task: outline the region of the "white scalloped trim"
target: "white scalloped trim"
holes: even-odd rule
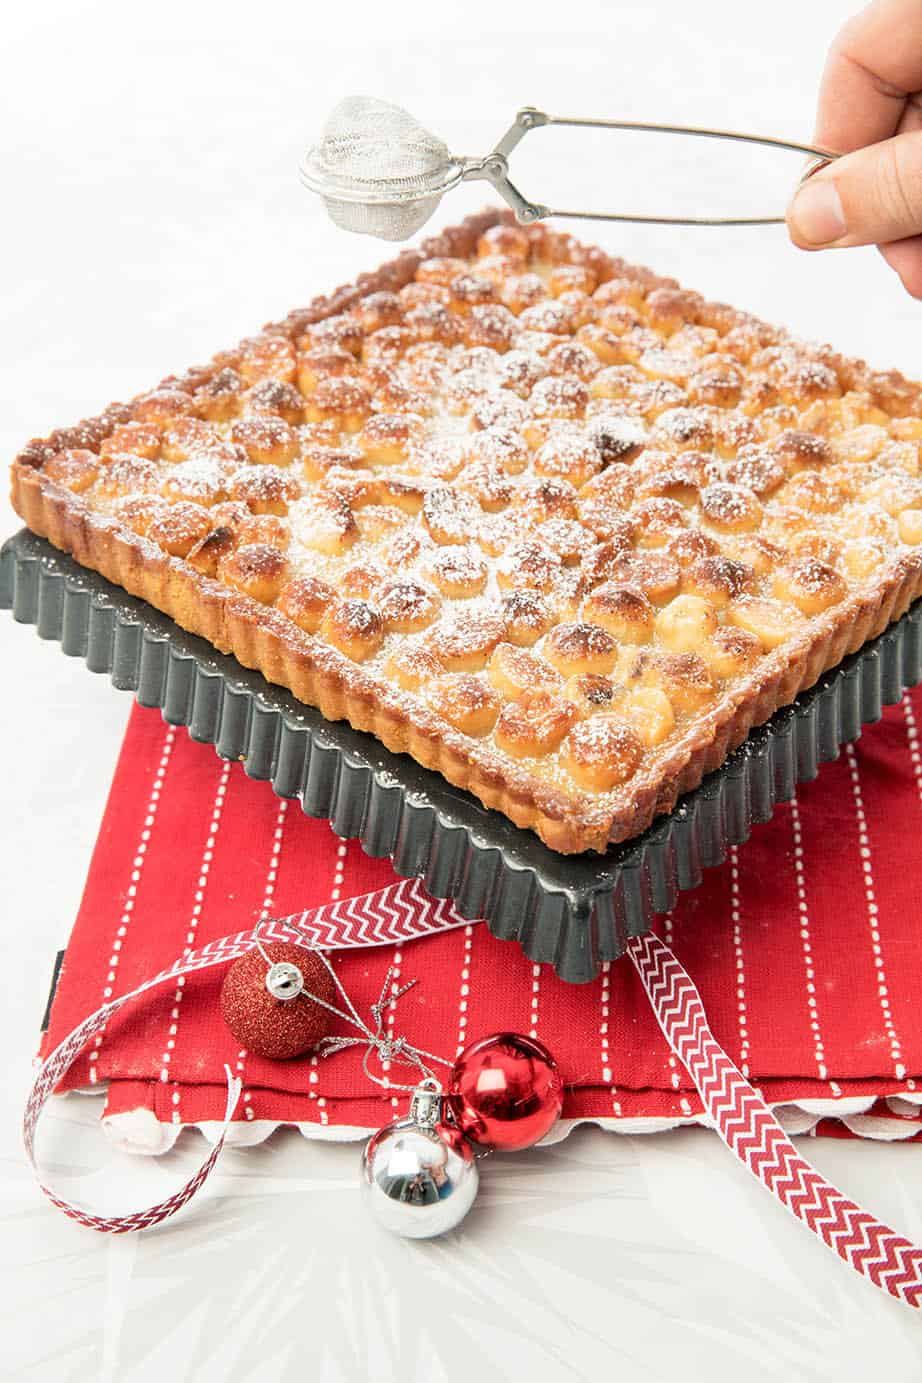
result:
[[[881,1141],[900,1141],[912,1137],[921,1128],[915,1116],[922,1101],[922,1094],[910,1094],[885,1098],[895,1118],[868,1115],[877,1097],[868,1096],[783,1103],[771,1107],[787,1133],[795,1136],[811,1133],[822,1118],[837,1118],[856,1136]],[[195,1129],[212,1145],[220,1134],[221,1121],[204,1121],[193,1124],[167,1124],[159,1121],[150,1109],[141,1106],[136,1110],[102,1117],[101,1124],[110,1143],[120,1151],[136,1155],[158,1155],[171,1150],[184,1129]],[[367,1127],[263,1120],[233,1122],[228,1131],[225,1145],[241,1148],[263,1143],[279,1127],[296,1128],[306,1139],[327,1142],[357,1142],[367,1138],[371,1131]],[[546,1147],[563,1141],[576,1128],[583,1124],[595,1126],[605,1131],[629,1135],[654,1134],[685,1126],[711,1127],[706,1116],[627,1118],[600,1116],[561,1120],[540,1144]],[[105,1089],[96,1085],[70,1094],[103,1094]]]

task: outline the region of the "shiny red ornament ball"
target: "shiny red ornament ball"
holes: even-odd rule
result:
[[[563,1101],[563,1082],[553,1057],[546,1047],[535,1039],[518,1034],[504,1032],[485,1037],[464,1049],[453,1066],[447,1083],[446,1096],[456,1122],[464,1134],[475,1143],[502,1151],[513,1151],[531,1146],[546,1134],[560,1115]]]
[[[333,1015],[302,993],[291,999],[275,999],[266,986],[267,962],[255,946],[228,969],[221,990],[221,1008],[224,1019],[236,1039],[250,1052],[272,1059],[286,1059],[301,1055],[312,1049],[329,1032]],[[335,986],[329,971],[315,954],[292,943],[263,943],[263,949],[273,962],[287,962],[297,967],[303,977],[305,990],[330,1003],[335,1002]]]

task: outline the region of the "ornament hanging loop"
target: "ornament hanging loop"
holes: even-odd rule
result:
[[[436,1127],[441,1120],[443,1104],[441,1087],[435,1077],[428,1077],[417,1086],[412,1095],[408,1118],[421,1127],[429,1129]]]

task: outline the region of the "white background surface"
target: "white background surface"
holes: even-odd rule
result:
[[[748,1380],[922,1378],[922,1323],[853,1278],[760,1192],[706,1131],[632,1140],[586,1131],[549,1150],[491,1162],[464,1232],[426,1247],[383,1239],[364,1219],[355,1188],[356,1149],[307,1145],[294,1133],[226,1158],[210,1190],[176,1222],[141,1238],[107,1239],[76,1227],[43,1202],[22,1162],[17,1125],[54,952],[67,940],[129,701],[3,616],[0,625],[2,747],[0,842],[6,932],[0,1013],[3,1065],[0,1117],[0,1370],[11,1379],[182,1379],[465,1380],[744,1378]],[[259,3],[124,5],[38,0],[5,11],[0,50],[0,155],[5,205],[0,238],[2,441],[8,458],[23,440],[133,394],[384,258],[386,246],[336,233],[295,179],[296,159],[339,97],[357,91],[398,99],[463,153],[484,153],[522,103],[572,113],[724,124],[806,139],[825,45],[850,7],[831,0],[613,3],[365,4]],[[917,374],[921,312],[872,250],[809,258],[789,249],[783,231],[646,231],[588,227],[604,245],[840,347]],[[611,136],[605,144],[562,144],[546,131],[514,157],[526,194],[602,208],[757,211],[782,206],[797,158]],[[815,1141],[808,1146],[822,1170],[895,1225],[922,1238],[922,1154],[918,1147]],[[44,1143],[59,1170],[96,1167],[126,1209],[176,1186],[202,1147],[193,1136],[156,1164],[113,1158],[94,1126],[95,1104],[69,1100]],[[453,221],[484,199],[469,186],[450,196],[435,223]],[[0,501],[3,533],[17,521]]]

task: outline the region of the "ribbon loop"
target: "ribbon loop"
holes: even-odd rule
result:
[[[289,942],[308,950],[332,950],[403,943],[426,934],[469,924],[447,901],[428,897],[417,879],[402,880],[382,890],[280,918],[264,920],[253,929],[222,937],[196,950],[189,950],[164,970],[127,993],[102,1005],[70,1032],[40,1066],[29,1094],[23,1118],[23,1139],[27,1157],[44,1194],[69,1217],[100,1232],[120,1233],[149,1227],[169,1217],[196,1193],[213,1169],[219,1157],[243,1087],[227,1067],[228,1098],[218,1140],[195,1174],[172,1196],[150,1208],[120,1216],[99,1216],[58,1196],[39,1176],[35,1153],[35,1134],[42,1111],[65,1073],[88,1042],[125,1005],[168,980],[231,961],[267,941]],[[347,996],[346,1004],[361,1030],[368,1032]],[[359,1038],[341,1038],[343,1045],[363,1041]],[[407,986],[384,1004],[384,1011]]]
[[[630,939],[628,951],[669,1046],[685,1066],[721,1139],[766,1190],[853,1270],[910,1308],[922,1306],[922,1250],[862,1209],[828,1181],[800,1155],[774,1115],[712,1035],[699,991],[670,948],[654,934]],[[446,902],[427,897],[417,879],[313,911],[261,922],[255,929],[223,938],[178,959],[167,969],[91,1014],[61,1042],[39,1069],[26,1106],[23,1130],[27,1155],[35,1171],[35,1128],[49,1097],[84,1045],[128,1002],[169,979],[232,960],[264,941],[285,941],[316,951],[388,944],[467,924]],[[337,1035],[324,1040],[324,1055],[358,1044],[366,1047],[363,1065],[371,1080],[394,1089],[405,1089],[367,1071],[372,1051],[385,1061],[406,1060],[434,1080],[425,1062],[450,1063],[384,1031],[384,1017],[410,985],[390,991],[393,971],[389,970],[378,1002],[372,1006],[373,1028],[363,1020],[330,967],[348,1013],[332,1008],[357,1028],[361,1036]],[[66,1201],[40,1180],[40,1185],[53,1204],[81,1223],[102,1232],[120,1233],[146,1228],[168,1218],[196,1193],[215,1166],[241,1095],[242,1083],[225,1067],[229,1089],[219,1139],[194,1175],[172,1196],[148,1209],[116,1217],[102,1217]]]

